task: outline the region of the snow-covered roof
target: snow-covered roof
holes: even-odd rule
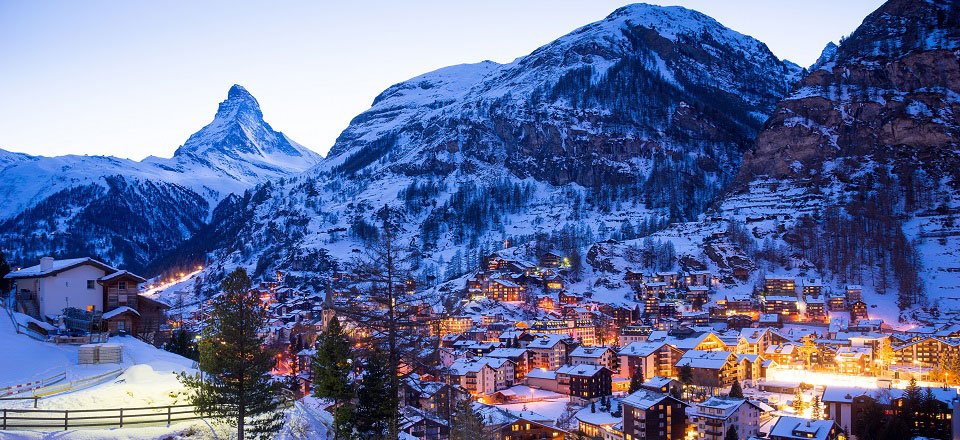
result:
[[[569,354],[570,357],[593,358],[599,358],[612,349],[613,348],[602,346],[580,346],[575,349]]]
[[[139,312],[127,306],[121,306],[104,313],[103,312],[102,319],[107,320],[120,315],[124,313],[130,312],[139,316],[141,316]]]
[[[531,378],[544,379],[555,380],[557,372],[555,370],[537,369],[532,369],[527,373],[526,377]]]
[[[622,348],[619,352],[620,355],[635,356],[645,357],[655,352],[665,345],[667,344],[663,342],[633,342]]]
[[[591,364],[580,364],[576,365],[565,365],[560,367],[556,370],[557,374],[562,374],[571,376],[586,377],[592,377],[598,374],[602,371],[606,369],[604,366]]]
[[[511,358],[521,356],[525,354],[528,350],[525,348],[502,348],[497,348],[486,354],[485,357],[498,358]]]
[[[57,260],[53,260],[48,268],[41,270],[41,264],[9,272],[4,278],[12,279],[23,278],[31,278],[51,276],[63,271],[85,264],[93,265],[107,272],[113,272],[118,270],[100,261],[87,257],[81,258]]]
[[[688,350],[676,364],[677,367],[690,366],[691,368],[712,369],[721,369],[732,355],[732,352],[722,351],[716,351]]]
[[[786,439],[827,440],[834,425],[833,420],[813,420],[802,418],[787,416],[781,416],[771,429],[769,435],[775,437]]]
[[[644,390],[639,390],[629,395],[622,399],[623,404],[646,410],[660,403],[662,400],[670,398],[670,397],[664,394],[642,389]]]
[[[140,283],[146,282],[146,279],[140,276],[126,270],[118,270],[118,271],[104,276],[99,279],[101,281],[108,281],[125,276],[127,276],[136,279]]]

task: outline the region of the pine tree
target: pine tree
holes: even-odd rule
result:
[[[792,406],[795,412],[798,417],[802,417],[802,414],[805,408],[805,403],[803,399],[803,395],[802,388],[798,386],[794,397]]]
[[[730,397],[743,399],[744,397],[743,391],[738,379],[735,379],[734,383],[732,384],[731,389],[728,395]]]
[[[0,298],[5,298],[11,287],[11,280],[5,279],[4,276],[8,274],[11,270],[11,269],[2,252],[0,252]]]
[[[811,403],[812,413],[811,418],[814,420],[819,420],[823,417],[821,404],[819,396],[814,396]]]
[[[198,360],[198,354],[197,345],[194,340],[191,333],[181,327],[172,333],[171,338],[164,346],[164,350],[168,351],[193,360]]]
[[[739,437],[735,426],[731,425],[728,429],[725,434],[724,440],[739,440]]]
[[[269,373],[275,365],[274,353],[264,347],[264,338],[258,334],[267,319],[266,310],[257,294],[250,292],[251,283],[244,269],[238,268],[224,279],[221,284],[222,296],[215,301],[199,346],[201,375],[180,374],[179,378],[190,391],[189,400],[199,413],[225,423],[235,423],[238,433],[238,439],[242,440],[249,434],[256,438],[271,438],[283,425],[281,385],[271,380]]]
[[[386,359],[382,353],[375,351],[368,358],[363,366],[364,373],[357,391],[357,403],[355,411],[355,426],[362,439],[371,439],[397,438],[389,433],[391,427],[396,425],[398,398],[396,392],[391,392],[390,381],[395,374],[389,369]]]
[[[631,379],[629,386],[629,393],[633,393],[641,389],[644,380],[642,372],[643,371],[638,367]]]
[[[317,397],[333,399],[334,403],[334,432],[335,438],[342,438],[344,432],[349,432],[352,428],[352,415],[353,411],[348,402],[353,396],[353,386],[350,380],[351,364],[351,345],[343,331],[338,319],[334,318],[329,320],[326,330],[319,337],[317,344],[317,351],[311,363],[313,372],[313,394]]]
[[[452,422],[449,440],[484,440],[491,437],[485,430],[483,421],[479,414],[474,411],[472,407],[472,399],[468,397],[458,400],[456,407],[456,413]]]

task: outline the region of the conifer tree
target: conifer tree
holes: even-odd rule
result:
[[[731,389],[728,395],[730,397],[743,399],[744,397],[743,391],[738,379],[735,379],[731,387]]]
[[[171,338],[164,346],[164,350],[168,351],[193,360],[197,360],[198,356],[197,345],[193,339],[191,333],[183,328],[180,328],[172,333]]]
[[[222,296],[215,301],[202,338],[199,344],[200,368],[203,376],[182,374],[178,377],[190,391],[189,400],[196,408],[197,412],[223,423],[236,425],[239,440],[250,434],[253,438],[270,438],[282,427],[283,419],[281,389],[280,384],[271,380],[269,373],[275,365],[274,353],[264,347],[264,338],[258,333],[266,321],[266,310],[257,294],[250,292],[251,283],[244,269],[238,268],[226,277],[221,284]]]
[[[724,440],[739,440],[739,437],[735,426],[731,425],[728,429],[725,434]]]
[[[368,358],[362,367],[364,373],[357,391],[357,401],[354,426],[362,439],[378,440],[387,438],[396,439],[396,434],[389,433],[396,424],[398,399],[397,392],[391,392],[390,380],[395,374],[389,367],[384,355],[378,351],[374,351]]]
[[[479,414],[474,411],[472,407],[472,399],[469,397],[458,400],[456,407],[456,413],[451,425],[450,440],[483,440],[489,438],[489,434],[485,431],[483,421]]]
[[[637,367],[637,369],[632,377],[629,386],[629,390],[628,388],[629,393],[633,393],[641,389],[644,380],[641,369]]]
[[[334,318],[329,321],[326,329],[319,337],[317,344],[317,351],[311,363],[313,372],[313,394],[317,397],[333,399],[334,403],[334,438],[343,438],[345,432],[352,430],[352,420],[353,410],[349,402],[353,395],[353,385],[350,379],[350,375],[352,367],[351,350],[351,345],[343,331],[338,319]]]
[[[11,287],[11,280],[5,279],[4,276],[9,273],[11,269],[2,252],[0,252],[0,298],[5,298]]]
[[[812,412],[811,418],[814,420],[819,420],[823,417],[821,403],[819,396],[814,396],[811,404]]]
[[[805,408],[805,403],[803,399],[803,395],[802,388],[798,386],[794,397],[792,406],[794,410],[798,417],[802,417],[802,414]]]

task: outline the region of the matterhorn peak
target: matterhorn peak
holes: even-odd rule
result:
[[[228,91],[227,99],[221,102],[218,109],[216,119],[231,118],[235,117],[240,113],[247,113],[259,119],[263,117],[259,104],[255,98],[242,85],[234,84]]]

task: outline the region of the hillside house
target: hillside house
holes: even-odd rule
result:
[[[668,395],[645,390],[639,390],[622,399],[621,403],[623,407],[623,433],[625,439],[633,440],[650,439],[663,440],[684,438],[687,425],[685,411],[687,404]]]
[[[111,333],[155,334],[166,326],[166,315],[169,305],[139,294],[139,285],[145,282],[144,278],[127,271],[118,269],[91,258],[56,260],[50,257],[43,257],[38,265],[10,272],[4,278],[14,281],[17,310],[41,320],[56,320],[68,307],[101,315]]]

